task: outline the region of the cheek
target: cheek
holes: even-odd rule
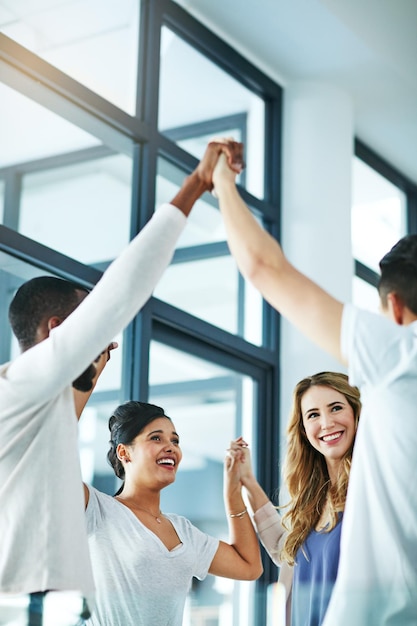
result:
[[[317,429],[312,426],[307,424],[307,428],[305,425],[305,434],[307,438],[307,439],[312,446],[316,447],[317,444],[316,439],[316,431]]]

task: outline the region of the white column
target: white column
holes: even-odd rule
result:
[[[308,83],[289,85],[285,92],[284,105],[282,227],[281,243],[287,258],[301,271],[343,302],[350,301],[353,271],[353,261],[351,253],[351,174],[354,145],[353,105],[345,93],[327,85]],[[281,339],[281,422],[284,435],[294,386],[303,377],[324,370],[346,371],[343,366],[318,348],[285,320],[282,320]]]

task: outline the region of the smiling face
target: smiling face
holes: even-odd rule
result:
[[[171,420],[166,417],[159,417],[148,423],[130,445],[119,444],[118,449],[119,457],[125,460],[124,466],[126,482],[132,480],[137,483],[145,484],[150,487],[160,489],[174,482],[177,470],[182,458],[182,453],[179,443],[179,437]]]
[[[331,387],[322,385],[314,385],[305,392],[301,400],[301,407],[302,419],[308,441],[312,446],[324,456],[330,473],[330,468],[336,468],[341,460],[352,445],[356,430],[354,412],[345,396]]]

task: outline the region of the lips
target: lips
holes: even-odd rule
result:
[[[157,460],[157,464],[160,465],[168,467],[174,467],[176,464],[175,460],[173,458],[167,457],[165,457]]]
[[[319,438],[324,442],[327,443],[331,442],[335,442],[339,440],[342,436],[343,435],[343,431],[337,431],[339,432],[332,433],[328,435],[325,435]]]

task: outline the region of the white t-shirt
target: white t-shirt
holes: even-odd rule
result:
[[[340,560],[337,580],[323,626],[415,626],[417,622],[417,322],[407,326],[399,326],[385,318],[347,305],[344,310],[342,326],[342,351],[348,360],[350,384],[360,387],[363,406],[354,449],[342,534]]]
[[[73,313],[44,340],[11,362],[0,367],[0,593],[20,594],[48,590],[79,590],[88,598],[94,588],[89,555],[84,510],[84,502],[78,450],[77,425],[71,384],[130,321],[149,298],[156,284],[172,257],[176,242],[186,222],[185,216],[175,207],[164,204],[150,221],[105,273],[97,285]]]
[[[181,626],[185,601],[193,576],[201,580],[206,576],[219,544],[218,540],[200,531],[185,518],[174,514],[165,515],[172,523],[182,543],[170,552],[158,537],[139,521],[133,513],[116,499],[89,487],[90,496],[86,512],[90,551],[97,590],[95,606],[92,617],[87,623],[93,626]]]

